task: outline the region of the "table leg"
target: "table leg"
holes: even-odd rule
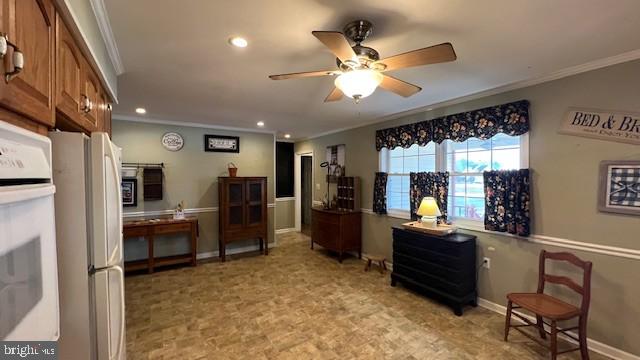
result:
[[[191,266],[196,266],[197,264],[197,237],[196,233],[197,229],[197,222],[193,224],[192,223],[191,232],[191,253],[192,257],[191,262]]]
[[[153,235],[149,235],[147,236],[148,248],[148,274],[152,274],[154,270],[154,237]]]
[[[259,238],[259,250],[262,254],[263,251],[263,248],[264,242],[263,238]]]
[[[225,250],[226,245],[223,239],[220,239],[219,242],[219,256],[221,260],[221,262],[225,262],[226,261]]]

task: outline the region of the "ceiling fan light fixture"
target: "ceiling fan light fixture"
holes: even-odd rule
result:
[[[359,69],[343,73],[336,78],[334,82],[335,86],[341,90],[348,97],[358,100],[362,98],[367,97],[373,93],[383,80],[383,75],[377,71],[369,69]]]

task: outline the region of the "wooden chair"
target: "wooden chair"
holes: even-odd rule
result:
[[[540,254],[539,261],[539,279],[537,293],[511,293],[507,295],[508,302],[506,318],[504,340],[508,340],[509,331],[512,327],[529,338],[550,349],[551,353],[551,359],[555,360],[559,354],[580,350],[582,360],[589,360],[587,341],[587,320],[590,301],[590,288],[592,263],[580,259],[571,253],[565,252],[551,253],[543,250]],[[565,261],[582,269],[583,273],[582,287],[569,278],[564,276],[549,275],[545,271],[545,259],[560,261]],[[546,282],[566,286],[582,296],[580,308],[543,293]],[[578,342],[578,347],[565,350],[559,352],[557,345],[557,336],[559,332]],[[536,327],[541,338],[546,340],[546,334],[550,335],[550,345],[548,345],[520,328],[531,326]],[[578,326],[561,329],[557,328],[557,322],[572,319],[578,317]],[[520,308],[527,310],[537,315],[535,324],[527,318],[511,310]],[[513,314],[525,323],[511,326],[511,318]],[[568,331],[579,330],[577,338]],[[545,330],[544,325],[549,326],[550,331]],[[545,318],[550,320],[550,323],[544,322]]]

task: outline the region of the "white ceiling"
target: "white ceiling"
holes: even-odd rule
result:
[[[640,1],[634,0],[433,0],[429,1],[405,0],[216,0],[108,0],[106,5],[125,71],[118,79],[119,103],[114,109],[115,117],[135,117],[135,108],[141,106],[147,109],[146,119],[187,122],[256,129],[256,121],[265,121],[267,130],[292,134],[294,139],[374,121],[384,116],[440,102],[519,81],[536,78],[574,66],[640,49]],[[346,22],[359,18],[368,19],[374,23],[373,35],[363,44],[377,49],[383,58],[399,53],[448,41],[452,43],[458,56],[456,62],[392,71],[392,75],[422,87],[424,91],[406,99],[380,89],[357,105],[348,99],[335,103],[322,103],[333,86],[333,78],[329,77],[276,81],[268,79],[269,74],[330,69],[335,69],[335,57],[311,34],[312,30],[341,30]],[[249,46],[244,49],[232,48],[226,41],[235,34],[248,38]]]

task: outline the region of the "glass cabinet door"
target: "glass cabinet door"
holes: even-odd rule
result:
[[[242,227],[244,222],[244,183],[236,181],[230,181],[227,186],[227,196],[228,210],[227,219],[228,225],[233,226]]]
[[[264,205],[265,190],[264,184],[262,180],[248,180],[247,183],[247,226],[262,224],[266,215],[263,213]]]

